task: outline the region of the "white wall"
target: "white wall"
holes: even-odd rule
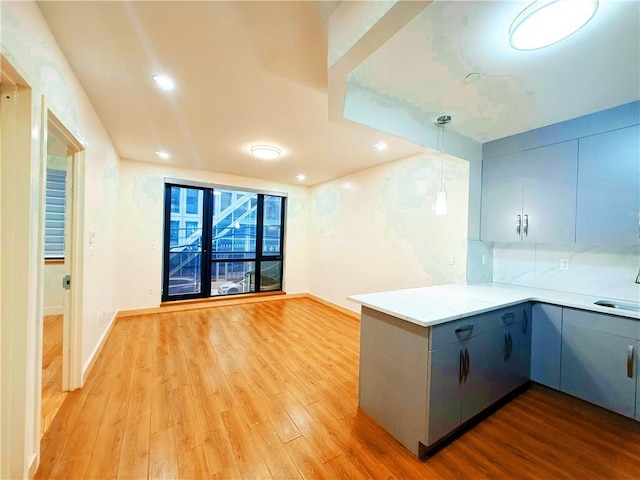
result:
[[[26,477],[29,465],[34,457],[39,454],[40,368],[41,362],[43,271],[42,253],[43,235],[42,231],[44,163],[41,145],[42,96],[56,116],[75,137],[86,143],[86,162],[85,227],[94,231],[99,241],[92,258],[85,261],[83,272],[84,302],[82,317],[82,360],[85,365],[115,312],[116,259],[114,250],[118,171],[118,157],[101,123],[48,28],[35,2],[1,2],[1,51],[3,56],[18,72],[31,87],[32,109],[29,129],[32,133],[31,164],[25,183],[30,199],[26,215],[27,221],[16,224],[14,234],[28,240],[28,261],[21,267],[26,274],[27,292],[26,304],[20,311],[24,313],[24,318],[15,319],[26,325],[26,335],[13,347],[26,356],[25,378],[15,380],[26,387],[14,394],[13,402],[22,402],[26,406],[24,418],[18,418],[11,425],[23,425],[25,430],[15,429],[11,433],[12,441],[24,446],[23,458],[12,458],[10,462],[22,464],[12,471],[14,476]],[[100,323],[96,325],[96,313],[104,306],[107,313]],[[3,255],[11,255],[3,242]],[[15,179],[16,185],[21,188],[23,179]],[[9,193],[2,189],[3,201]]]
[[[553,244],[495,243],[493,249],[493,282],[513,284],[622,300],[640,302],[640,285],[634,283],[640,267],[640,245],[601,245]],[[560,259],[569,259],[569,270],[560,270]]]
[[[448,197],[448,216],[436,216],[433,212],[435,193],[439,189],[441,158],[424,154],[365,170],[312,188],[309,285],[310,293],[357,312],[358,306],[346,300],[347,295],[464,281],[466,269],[468,186],[469,162],[448,156],[445,162],[445,187]],[[454,265],[447,265],[447,255],[454,255]]]
[[[63,313],[63,308],[64,290],[62,286],[62,279],[64,276],[65,266],[61,263],[54,263],[52,264],[46,264],[44,268],[44,283],[43,312],[44,315],[54,315]]]
[[[119,221],[116,230],[118,238],[118,309],[123,310],[157,307],[161,301],[164,186],[164,178],[171,178],[288,193],[285,247],[285,289],[288,293],[307,292],[307,287],[309,251],[308,247],[309,187],[275,183],[251,178],[180,168],[126,160],[122,160],[120,166],[118,214]],[[149,287],[153,288],[153,294],[148,293]]]

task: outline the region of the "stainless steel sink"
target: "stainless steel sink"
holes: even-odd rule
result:
[[[630,311],[640,313],[640,304],[636,304],[619,302],[610,300],[599,300],[593,303],[600,306],[601,306]]]

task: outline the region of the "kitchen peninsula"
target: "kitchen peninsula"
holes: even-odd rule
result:
[[[422,456],[491,406],[532,380],[581,398],[640,421],[640,395],[638,351],[640,343],[640,315],[631,303],[628,309],[618,309],[594,304],[601,298],[554,291],[492,283],[476,285],[446,285],[349,296],[350,300],[362,305],[360,351],[359,406],[370,415],[416,456]],[[605,379],[607,384],[601,388],[600,381]]]

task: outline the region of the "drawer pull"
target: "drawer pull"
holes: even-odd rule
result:
[[[458,327],[455,329],[455,333],[458,334],[469,332],[469,334],[471,333],[474,327],[474,324],[469,324],[464,326]]]
[[[512,312],[505,314],[501,317],[503,321],[506,325],[510,325],[514,323],[515,319],[515,316],[513,312]]]
[[[634,346],[632,345],[628,345],[627,350],[627,377],[629,378],[633,378],[633,364],[634,350]]]

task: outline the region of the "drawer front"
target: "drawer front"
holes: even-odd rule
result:
[[[628,318],[568,308],[564,308],[563,313],[563,320],[564,324],[588,329],[623,337],[640,340],[640,320],[637,320]]]
[[[472,316],[449,322],[432,327],[432,332],[430,342],[430,350],[435,350],[451,344],[469,339],[479,334],[517,322],[522,321],[524,316],[524,304],[520,304],[512,307],[508,307]]]

